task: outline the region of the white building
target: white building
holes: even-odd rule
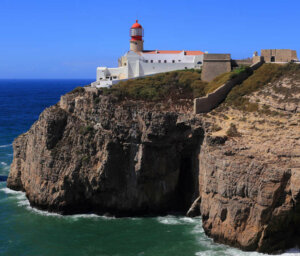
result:
[[[143,29],[137,20],[130,30],[130,51],[128,52],[118,60],[120,66],[116,68],[98,67],[97,70],[97,82],[92,83],[92,87],[108,87],[122,80],[151,75],[158,73],[193,68],[200,68],[202,65],[204,52],[200,51],[189,51],[181,50],[177,51],[143,50]]]

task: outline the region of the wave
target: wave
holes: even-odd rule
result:
[[[7,194],[16,195],[23,195],[24,194],[25,196],[25,193],[20,191],[16,191],[8,188],[6,187],[1,189],[0,190],[1,191],[2,191]]]
[[[9,165],[8,164],[4,162],[0,162],[1,165],[5,166]]]
[[[231,256],[260,256],[267,255],[262,253],[254,252],[245,252],[235,248],[232,248],[228,246],[214,243],[212,239],[206,236],[204,231],[202,225],[201,217],[192,218],[186,217],[179,217],[171,215],[167,215],[154,218],[160,223],[166,225],[188,225],[192,227],[191,234],[194,234],[196,239],[203,249],[200,251],[195,253],[196,256],[218,256],[222,255]],[[36,214],[47,217],[61,218],[66,220],[73,221],[78,221],[84,219],[92,219],[111,220],[116,218],[114,217],[110,217],[93,214],[85,214],[67,215],[67,216],[56,213],[53,213],[41,210],[31,207],[29,201],[26,197],[25,193],[20,191],[15,191],[8,188],[2,188],[1,191],[9,195],[17,200],[17,204],[19,207],[23,207],[31,213]],[[293,248],[280,255],[289,256],[300,256],[300,250],[297,248]],[[127,218],[134,220],[139,220],[142,218]]]
[[[7,144],[5,145],[0,145],[0,148],[4,148],[11,147],[13,145],[11,144]]]
[[[164,224],[170,225],[181,224],[195,224],[199,223],[200,220],[201,222],[201,218],[197,218],[183,217],[179,217],[171,215],[166,215],[168,216],[161,216],[156,218],[159,223]]]
[[[202,227],[202,222],[201,217],[192,218],[186,217],[179,217],[168,215],[169,216],[159,217],[156,218],[159,223],[167,225],[189,225],[193,227],[190,233],[194,235],[199,244],[203,249],[195,254],[197,256],[221,256],[219,255],[226,256],[259,256],[268,255],[263,253],[253,252],[245,252],[238,249],[230,247],[226,245],[214,243],[212,239],[206,236],[203,228]],[[297,248],[293,248],[280,255],[289,256],[300,256],[300,250]]]
[[[2,191],[7,194],[12,196],[16,199],[18,200],[17,205],[21,207],[25,207],[25,209],[33,213],[49,217],[56,217],[60,218],[69,219],[75,221],[82,219],[96,219],[98,218],[104,220],[108,220],[115,219],[115,217],[111,217],[98,215],[94,214],[83,214],[67,215],[63,215],[56,213],[46,211],[37,209],[31,206],[29,201],[26,196],[25,192],[17,191],[12,190],[8,188],[2,188],[0,191]]]

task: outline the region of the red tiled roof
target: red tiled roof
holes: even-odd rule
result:
[[[185,55],[201,55],[205,53],[201,51],[185,51]]]
[[[182,52],[182,50],[176,51],[178,50],[150,50],[146,51],[143,51],[144,54],[178,54]],[[201,55],[205,53],[201,51],[184,51],[185,55]]]

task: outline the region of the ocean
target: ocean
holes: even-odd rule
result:
[[[45,108],[57,103],[62,95],[78,86],[89,84],[93,80],[85,79],[79,80],[0,80],[0,224],[0,255],[9,256],[135,256],[206,256],[245,255],[249,256],[264,255],[254,252],[243,252],[237,249],[215,243],[205,235],[201,225],[201,218],[190,218],[183,216],[161,216],[149,218],[112,218],[90,214],[63,216],[38,210],[31,208],[25,194],[7,189],[4,177],[8,175],[13,153],[12,142],[20,134],[27,131]],[[299,249],[291,249],[283,255],[300,255]]]

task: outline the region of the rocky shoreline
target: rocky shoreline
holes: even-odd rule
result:
[[[185,109],[159,109],[158,104],[150,106],[141,101],[126,101],[118,102],[114,97],[101,95],[101,90],[87,88],[76,90],[61,97],[60,102],[44,111],[28,132],[19,136],[13,143],[14,157],[7,183],[8,187],[15,190],[24,191],[31,205],[40,209],[65,214],[71,214],[89,212],[119,216],[157,215],[178,212],[193,216],[201,214],[205,233],[216,241],[246,250],[274,253],[300,244],[300,206],[299,123],[298,114],[294,112],[262,122],[259,116],[249,115],[245,121],[238,110],[227,110],[226,113],[220,109],[209,114],[195,115]],[[233,122],[238,128],[239,134],[234,135],[224,132]],[[220,125],[223,129],[216,129],[216,124]]]

